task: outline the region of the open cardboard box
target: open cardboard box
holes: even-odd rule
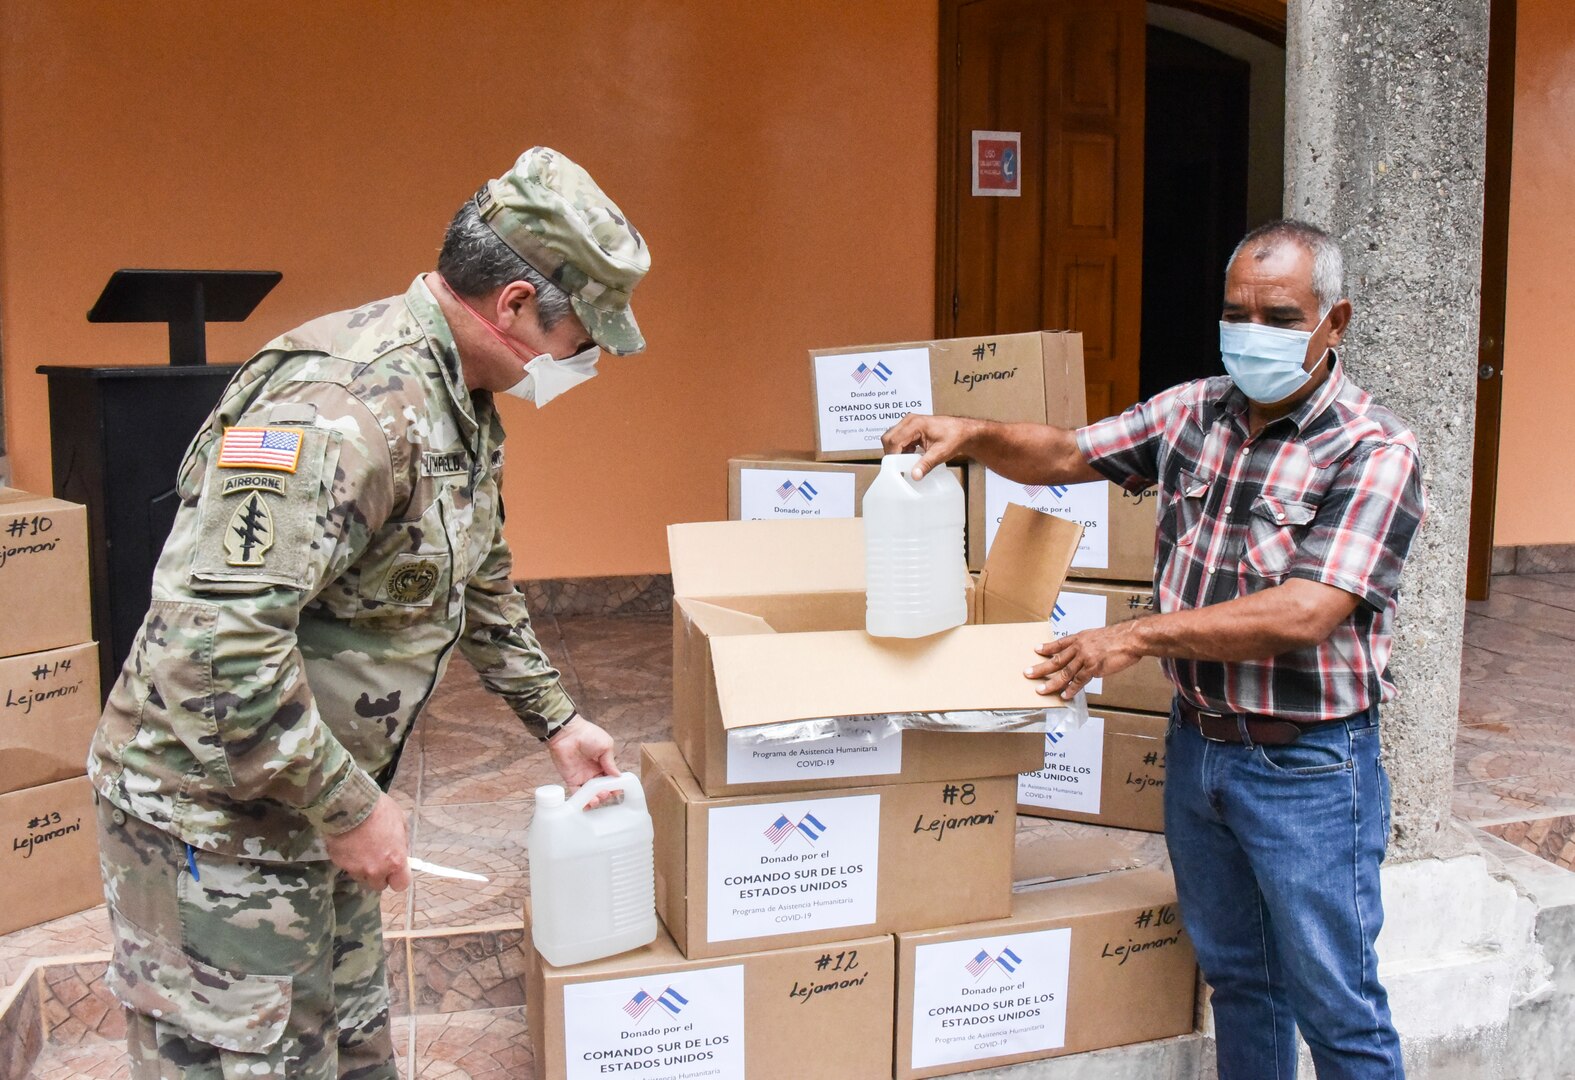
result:
[[[865,634],[864,545],[862,519],[698,523],[669,526],[669,545],[674,584],[674,737],[707,796],[776,793],[1014,774],[1039,768],[1043,760],[1043,731],[997,732],[898,730],[879,718],[896,714],[1054,709],[1066,706],[1059,698],[1040,696],[1021,671],[1037,659],[1034,649],[1050,637],[1046,623],[1080,539],[1080,526],[1018,506],[1008,508],[989,561],[972,590],[970,623],[923,639],[878,639]],[[759,743],[744,729],[840,716],[848,719],[835,734],[809,742]]]
[[[1004,421],[1048,423],[1067,428],[1082,427],[1087,417],[1081,334],[1070,330],[819,349],[810,351],[811,388],[816,412],[816,450],[819,460],[878,460],[882,455],[881,434],[910,412]]]

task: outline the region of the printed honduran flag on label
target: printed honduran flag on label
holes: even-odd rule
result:
[[[221,468],[249,468],[273,470],[294,473],[297,467],[302,441],[302,432],[275,428],[226,427],[223,432],[217,465]]]

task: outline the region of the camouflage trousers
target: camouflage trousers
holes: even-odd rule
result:
[[[114,939],[108,985],[126,1007],[132,1079],[259,1080],[263,1078],[398,1080],[391,1037],[379,894],[363,888],[328,862],[274,863],[243,860],[190,849],[174,836],[99,801],[100,858]]]

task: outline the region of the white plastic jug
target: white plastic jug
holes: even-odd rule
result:
[[[862,508],[866,540],[866,630],[872,636],[914,638],[932,634],[966,623],[966,562],[964,542],[965,504],[963,489],[951,469],[936,467],[915,483],[910,470],[921,459],[919,454],[894,454],[883,457],[880,472],[863,497]]]
[[[527,834],[533,941],[540,954],[553,966],[573,965],[635,949],[652,942],[657,934],[654,894],[653,829],[641,785],[633,772],[616,777],[600,777],[585,784],[573,797],[566,800],[563,786],[553,785],[537,787],[535,814]],[[621,790],[622,801],[584,809],[597,794]]]

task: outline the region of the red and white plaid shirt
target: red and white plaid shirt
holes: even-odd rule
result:
[[[1331,376],[1297,411],[1266,426],[1255,438],[1248,435],[1247,400],[1226,376],[1182,384],[1075,433],[1085,459],[1107,478],[1134,492],[1158,483],[1161,497],[1155,573],[1158,610],[1168,612],[1220,603],[1297,578],[1322,582],[1352,593],[1362,601],[1322,644],[1259,661],[1225,663],[1183,660],[1164,660],[1167,672],[1185,698],[1204,710],[1252,713],[1307,723],[1349,717],[1394,694],[1387,674],[1400,573],[1425,509],[1417,442],[1402,421],[1345,378],[1337,358]]]

